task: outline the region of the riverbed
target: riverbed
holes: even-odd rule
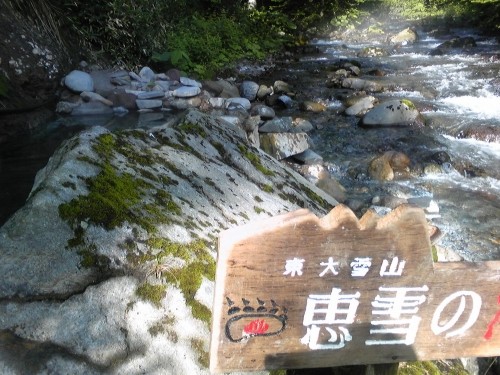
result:
[[[329,171],[346,189],[346,203],[360,216],[371,207],[383,213],[387,210],[378,203],[389,197],[402,198],[426,207],[433,207],[428,216],[430,222],[439,228],[443,234],[438,246],[453,250],[468,261],[500,259],[500,145],[498,138],[500,123],[500,97],[491,81],[499,77],[500,67],[500,47],[497,39],[480,35],[473,29],[450,29],[436,36],[427,28],[416,25],[419,40],[416,44],[395,48],[388,46],[381,37],[364,40],[340,39],[334,36],[311,40],[310,46],[314,53],[298,54],[273,66],[271,74],[250,78],[261,80],[279,78],[291,83],[297,93],[297,99],[310,99],[322,102],[327,106],[327,111],[320,113],[303,113],[297,106],[279,111],[278,115],[307,117],[317,128],[310,134],[313,145],[312,149],[322,156]],[[168,114],[138,114],[121,117],[58,118],[34,132],[25,134],[3,146],[0,155],[0,198],[3,203],[0,212],[0,226],[24,203],[30,191],[36,172],[43,167],[52,153],[63,140],[90,126],[101,125],[110,129],[147,128],[161,124]],[[367,129],[359,126],[359,117],[343,115],[342,90],[329,88],[324,84],[330,67],[344,60],[354,60],[361,66],[361,77],[379,82],[389,89],[374,95],[381,101],[397,98],[410,99],[423,113],[426,123],[426,127],[387,128]],[[367,170],[370,160],[386,151],[404,152],[411,159],[411,173],[391,181],[380,182],[368,177]],[[457,49],[443,55],[432,56],[430,52],[441,43],[455,36],[473,36],[478,46],[469,50]],[[388,48],[388,56],[370,57],[359,57],[359,53],[366,47]],[[440,170],[435,173],[425,173],[421,168],[431,161],[439,164]],[[491,133],[492,137],[479,140],[473,136],[483,130]],[[395,33],[406,25],[399,23],[386,31]],[[380,70],[385,75],[369,76],[371,70]]]

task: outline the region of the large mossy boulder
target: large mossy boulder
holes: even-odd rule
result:
[[[334,199],[276,160],[248,144],[243,133],[225,121],[192,110],[172,123],[152,129],[111,132],[99,126],[82,133],[63,144],[39,173],[27,203],[0,230],[0,299],[0,372],[6,374],[30,373],[113,374],[208,374],[209,327],[216,260],[217,234],[228,228],[305,207],[319,216],[326,214],[336,203]]]

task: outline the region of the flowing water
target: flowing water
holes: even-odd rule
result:
[[[298,92],[298,98],[317,99],[327,104],[328,111],[318,114],[307,114],[295,108],[282,111],[280,115],[309,117],[310,121],[318,127],[311,135],[313,150],[322,155],[330,172],[347,189],[347,203],[354,207],[358,216],[368,208],[376,197],[391,196],[410,199],[425,206],[432,201],[440,208],[438,213],[435,209],[430,220],[445,233],[438,245],[454,250],[468,260],[500,259],[500,95],[489,82],[500,75],[500,47],[495,39],[475,36],[478,46],[467,52],[457,50],[441,56],[430,56],[429,52],[442,42],[450,38],[451,34],[437,38],[419,29],[420,41],[414,45],[401,47],[386,57],[357,57],[358,52],[368,46],[388,47],[381,42],[364,43],[330,39],[315,40],[313,44],[321,52],[311,55],[302,55],[296,60],[274,67],[272,75],[292,83]],[[102,125],[112,129],[145,128],[160,124],[164,119],[162,113],[122,117],[58,119],[39,132],[23,136],[0,149],[0,226],[17,209],[22,206],[31,188],[36,171],[44,165],[51,154],[62,140],[89,126]],[[374,68],[386,72],[385,76],[368,78],[380,82],[391,89],[376,95],[380,101],[393,98],[409,98],[422,110],[428,126],[424,128],[389,128],[367,129],[358,126],[356,117],[344,116],[341,112],[342,105],[338,98],[342,90],[326,88],[325,82],[329,67],[341,59],[356,60],[361,64],[363,74]],[[405,152],[412,161],[412,175],[394,181],[382,183],[369,179],[367,169],[370,160],[388,150]],[[438,159],[442,173],[430,174],[418,173],[419,167]],[[468,137],[471,131],[486,131],[497,137],[494,142],[479,141]],[[471,35],[473,30],[452,30],[453,35]]]
[[[374,197],[395,196],[427,204],[431,200],[437,204],[439,211],[429,216],[434,224],[445,234],[438,245],[454,250],[468,260],[500,259],[500,94],[490,82],[500,76],[499,45],[497,40],[474,35],[473,30],[459,29],[437,39],[418,29],[420,41],[414,45],[402,47],[387,57],[358,58],[357,53],[366,47],[378,46],[387,48],[386,44],[348,42],[337,40],[319,40],[315,42],[321,53],[316,56],[304,57],[295,67],[296,77],[315,70],[320,72],[315,87],[324,87],[320,81],[325,78],[321,69],[343,59],[359,61],[363,72],[379,68],[387,73],[382,77],[363,77],[383,84],[391,89],[375,96],[380,100],[406,98],[414,102],[424,115],[427,126],[423,128],[388,128],[368,129],[357,126],[358,119],[344,116],[317,118],[323,125],[313,136],[315,149],[329,164],[330,171],[347,189],[347,198],[355,198],[363,203],[360,213],[370,205]],[[443,157],[441,173],[429,174],[413,172],[411,177],[382,183],[371,180],[366,176],[367,166],[371,159],[387,150],[402,151],[410,157],[414,169]],[[469,51],[453,50],[448,55],[430,56],[431,50],[453,36],[475,36],[478,45]],[[316,89],[316,98],[330,98],[328,104],[332,107],[341,105],[336,99],[340,90]],[[482,133],[490,135],[482,138],[493,142],[475,140],[466,134]]]

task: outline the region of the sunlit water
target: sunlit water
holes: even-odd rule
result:
[[[356,53],[368,46],[384,46],[376,43],[363,43],[345,44],[341,41],[318,41],[318,45],[333,62],[342,58],[360,61],[364,70],[376,67],[387,72],[385,77],[363,77],[385,84],[390,90],[376,96],[381,100],[404,97],[413,100],[422,111],[429,126],[424,129],[362,129],[357,126],[357,121],[351,118],[337,118],[330,122],[313,137],[317,151],[331,164],[330,169],[348,190],[348,195],[364,202],[363,211],[374,196],[392,195],[403,198],[426,197],[436,202],[439,207],[439,213],[432,216],[432,222],[446,234],[438,244],[454,250],[468,260],[500,259],[500,144],[456,137],[465,129],[487,127],[497,134],[500,126],[500,98],[490,84],[491,80],[500,76],[500,61],[489,57],[500,54],[500,47],[494,39],[479,39],[478,46],[469,53],[453,51],[448,55],[430,57],[429,52],[450,36],[440,39],[429,37],[419,29],[420,42],[412,46],[404,47],[387,57],[356,58]],[[402,151],[409,155],[413,163],[424,163],[434,152],[445,151],[453,162],[444,164],[442,174],[420,175],[398,181],[379,183],[366,178],[366,169],[370,159],[387,150]],[[471,30],[455,30],[458,35],[470,35]],[[325,65],[324,56],[320,62]]]

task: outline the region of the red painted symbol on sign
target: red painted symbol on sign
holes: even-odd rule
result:
[[[492,338],[493,334],[493,328],[495,325],[500,323],[500,309],[495,315],[488,325],[487,327],[488,327],[484,337],[486,340],[490,340]],[[500,306],[500,296],[499,294],[497,301]]]

